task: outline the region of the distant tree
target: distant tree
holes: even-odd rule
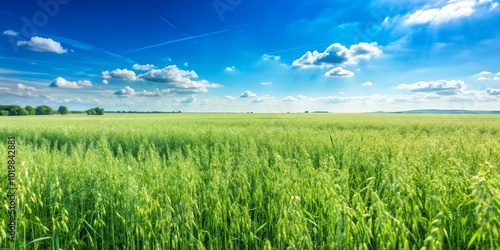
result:
[[[105,112],[103,108],[97,107],[94,109],[96,110],[96,114],[99,115],[104,115],[104,111]]]
[[[35,115],[36,111],[35,110],[32,106],[26,106],[25,109],[27,111],[28,115]]]
[[[11,106],[9,110],[8,111],[8,115],[10,116],[14,116],[18,115],[18,112],[19,108],[15,106]]]
[[[42,106],[37,106],[35,110],[35,114],[38,115],[50,115],[54,113],[54,110],[50,107],[46,105],[40,105]]]
[[[70,114],[69,113],[69,111],[67,107],[65,106],[60,106],[58,109],[58,113],[62,115]]]
[[[0,116],[8,116],[9,114],[9,112],[5,110],[0,110]]]
[[[92,108],[86,111],[87,114],[90,115],[104,115],[105,112],[103,108],[97,107],[93,108]]]
[[[21,116],[25,116],[29,114],[27,110],[26,109],[21,107],[19,110],[18,108],[17,115]]]

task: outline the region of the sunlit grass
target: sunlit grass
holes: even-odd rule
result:
[[[80,115],[37,117],[1,117],[0,122],[0,137],[15,136],[17,143],[18,227],[17,234],[21,249],[27,244],[43,249],[52,247],[56,233],[60,249],[287,249],[468,249],[499,249],[500,181],[500,116],[372,115],[289,114],[285,115],[207,115],[201,114],[121,115],[108,114],[102,117],[91,117]],[[2,206],[0,221],[0,247],[14,248],[7,240],[7,207]],[[6,205],[7,171],[0,171],[2,196]]]

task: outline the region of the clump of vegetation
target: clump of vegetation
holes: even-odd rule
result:
[[[85,111],[87,115],[104,115],[105,112],[103,108],[97,107],[93,108],[92,108],[86,111]]]
[[[180,116],[150,114],[133,116],[108,115],[100,118],[75,115],[67,117],[55,116],[21,120],[7,117],[0,124],[0,137],[15,136],[18,142],[16,158],[18,210],[17,231],[20,248],[48,249],[57,241],[65,249],[375,249],[499,249],[499,219],[500,140],[500,116],[370,115],[317,115],[313,114],[263,115],[202,115],[187,114]],[[0,248],[13,248],[5,239],[8,215],[4,205],[0,212]],[[6,204],[6,185],[1,185],[0,191]],[[0,171],[0,179],[7,180],[7,171]]]
[[[15,116],[36,115],[49,115],[54,113],[53,109],[50,107],[45,105],[39,106],[36,109],[31,106],[27,106],[24,108],[18,105],[0,105],[0,116]]]
[[[60,106],[58,109],[58,113],[62,115],[70,114],[69,113],[69,111],[67,107],[65,106]]]

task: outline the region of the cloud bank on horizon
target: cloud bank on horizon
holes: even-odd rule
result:
[[[71,109],[82,110],[99,105],[108,110],[244,112],[302,112],[306,110],[327,110],[333,112],[395,111],[409,109],[469,109],[500,110],[500,29],[500,9],[496,0],[397,1],[389,0],[376,0],[360,3],[345,0],[329,1],[292,1],[286,5],[260,0],[235,2],[220,0],[231,8],[219,9],[210,2],[160,2],[151,0],[120,3],[61,0],[44,0],[31,3],[5,2],[0,17],[0,104],[67,106]]]

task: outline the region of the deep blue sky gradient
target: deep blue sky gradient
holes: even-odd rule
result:
[[[464,0],[446,1],[428,1],[416,0],[403,2],[392,0],[350,1],[316,1],[210,0],[162,1],[158,0],[134,1],[93,1],[71,0],[41,0],[40,3],[57,3],[57,11],[48,14],[38,1],[23,1],[5,0],[0,5],[0,79],[0,104],[35,105],[48,104],[56,108],[60,105],[81,110],[96,106],[102,106],[109,110],[145,110],[295,112],[318,109],[336,112],[356,112],[429,108],[500,109],[500,63],[500,9],[495,1]],[[381,51],[354,63],[310,68],[297,66],[293,63],[309,51],[323,52],[335,42],[349,49],[352,45],[367,44]],[[139,77],[133,81],[118,78],[105,79],[103,72],[120,69],[134,71],[136,76],[148,73],[148,70],[135,70],[133,64],[155,65],[155,70],[183,75],[180,79],[168,74],[153,82]],[[18,44],[32,41],[33,37],[46,38],[58,43],[67,52],[41,51]],[[48,87],[60,77],[70,82],[90,81],[93,86],[80,86],[76,88]],[[337,66],[353,73],[330,78],[324,74]],[[436,22],[408,23],[409,18],[416,13],[425,13],[418,19],[433,18]],[[447,87],[448,92],[433,91],[432,84]],[[220,15],[213,5],[230,7]],[[23,18],[33,24],[36,30],[27,29]],[[249,98],[243,94],[246,90],[254,93]],[[119,94],[129,88],[135,93]],[[47,19],[34,19],[46,15]]]

